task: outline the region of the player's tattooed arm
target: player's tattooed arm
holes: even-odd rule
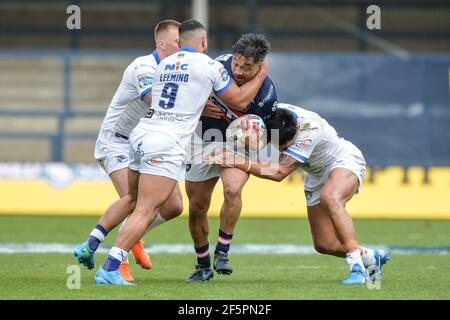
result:
[[[259,161],[255,162],[248,158],[237,155],[225,149],[222,153],[212,156],[208,160],[208,162],[222,165],[224,167],[233,167],[238,168],[253,175],[261,178],[280,182],[291,173],[301,166],[301,163],[292,157],[284,154],[280,155],[279,161],[278,163]]]
[[[294,170],[300,167],[301,165],[301,163],[292,157],[288,155],[284,154],[281,154],[279,160],[280,165],[286,168],[293,168]]]
[[[255,174],[253,166],[250,166],[249,172],[262,178],[268,179],[279,182],[283,180],[290,174],[301,166],[301,163],[289,155],[281,154],[279,159],[279,163],[275,164],[270,164],[270,166],[263,166],[259,168],[259,174]]]

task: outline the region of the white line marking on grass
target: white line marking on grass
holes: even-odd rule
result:
[[[282,244],[273,245],[267,244],[247,244],[243,245],[233,245],[232,250],[232,254],[297,254],[302,255],[317,254],[312,246],[304,245]],[[13,253],[72,253],[76,245],[74,244],[52,243],[0,243],[0,253],[12,254]],[[429,254],[446,255],[450,254],[450,247],[446,246],[397,246],[375,245],[365,245],[363,246],[374,248],[382,248],[394,254]],[[152,253],[191,254],[195,254],[192,244],[158,244],[146,247],[146,250]],[[106,246],[102,246],[96,251],[100,253],[108,253],[110,248]]]

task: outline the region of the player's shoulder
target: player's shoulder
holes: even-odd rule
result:
[[[267,95],[275,95],[276,97],[276,93],[275,86],[272,80],[269,76],[266,76],[261,86],[260,91],[264,92]]]
[[[259,105],[262,106],[265,104],[269,103],[274,104],[277,100],[277,96],[275,86],[271,79],[267,76],[264,81],[259,90],[257,94],[256,99],[257,100]]]
[[[148,55],[146,55],[137,57],[130,63],[129,68],[136,69],[148,67],[151,68],[155,68],[158,64],[158,62],[153,53]]]
[[[215,72],[218,70],[222,70],[220,69],[224,66],[221,63],[207,55],[202,53],[199,53],[198,59],[200,59],[202,63],[204,63],[209,70],[213,72]]]
[[[231,59],[233,55],[231,54],[222,54],[215,58],[215,60],[220,62],[222,63],[229,62]]]

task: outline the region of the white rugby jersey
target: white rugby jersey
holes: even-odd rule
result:
[[[111,102],[101,127],[101,131],[110,131],[121,134],[127,138],[132,130],[149,109],[149,106],[142,100],[145,94],[152,90],[152,84],[155,70],[160,61],[156,49],[152,54],[136,58],[126,69],[124,72],[122,80]]]
[[[163,132],[172,136],[184,148],[190,140],[192,134],[197,125],[204,106],[213,89],[216,94],[223,93],[229,88],[233,81],[229,74],[221,63],[212,59],[206,55],[189,48],[183,48],[163,60],[156,69],[152,92],[152,106],[148,113],[140,120],[139,127],[149,130]]]
[[[302,163],[302,168],[307,172],[313,174],[319,174],[326,170],[327,166],[331,164],[338,159],[349,150],[356,148],[352,143],[344,139],[337,134],[335,130],[326,120],[322,118],[316,113],[296,106],[283,103],[279,103],[278,108],[289,110],[294,114],[297,120],[298,129],[294,144],[283,150],[282,154],[288,155]]]

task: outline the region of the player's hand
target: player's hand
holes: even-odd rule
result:
[[[223,116],[224,112],[210,99],[208,99],[201,115],[205,117],[209,117],[217,119],[219,119]]]
[[[243,136],[242,138],[245,143],[243,143],[247,146],[254,146],[250,149],[254,150],[258,150],[262,149],[263,145],[261,138],[264,133],[264,129],[261,128],[257,126],[256,127],[254,122],[250,120],[246,120],[241,122],[240,127],[243,132]]]
[[[223,167],[235,167],[237,163],[237,155],[233,152],[230,151],[226,149],[217,152],[213,152],[211,153],[206,155],[204,159],[205,162],[211,164],[217,164],[222,166]]]

